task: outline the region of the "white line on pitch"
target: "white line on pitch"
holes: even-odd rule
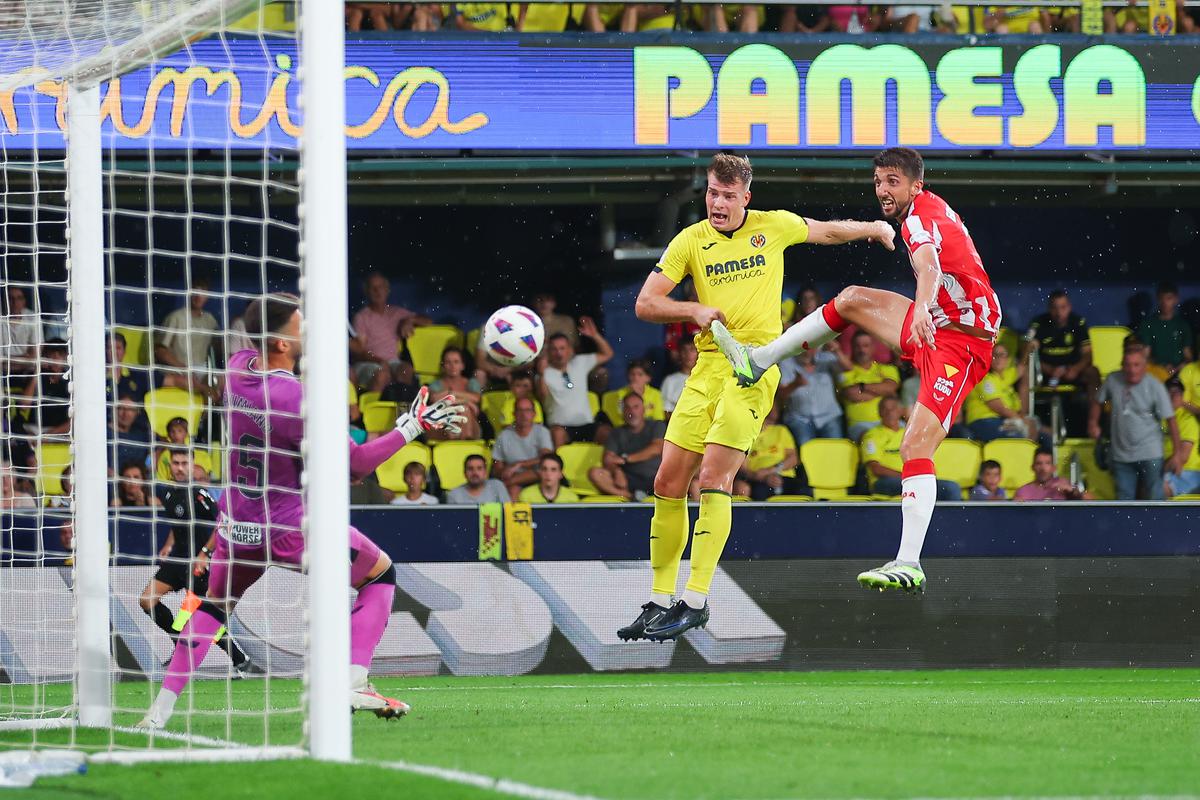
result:
[[[771,687],[791,690],[800,687],[839,688],[853,689],[859,687],[873,688],[916,687],[935,689],[953,689],[961,686],[1060,685],[1067,683],[1077,687],[1095,685],[1190,684],[1200,685],[1200,679],[1149,679],[1141,680],[1126,679],[1071,682],[1060,680],[993,681],[957,681],[951,684],[939,684],[931,681],[829,682],[804,681],[794,682],[770,681],[692,682],[657,682],[594,684],[548,684],[518,683],[509,685],[425,686],[401,686],[397,691],[417,692],[428,691],[515,691],[549,689],[575,690],[598,689],[649,689],[692,688]]]
[[[594,796],[577,794],[569,791],[536,786],[513,780],[447,768],[401,761],[381,761],[359,760],[358,763],[369,765],[436,778],[447,782],[475,787],[487,791],[536,800],[600,800]]]

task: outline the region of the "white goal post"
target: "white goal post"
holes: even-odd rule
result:
[[[193,149],[186,119],[182,136],[169,144],[148,133],[143,167],[123,167],[111,133],[115,108],[104,84],[167,59],[186,59],[207,35],[224,42],[228,26],[247,15],[262,14],[262,0],[30,0],[0,9],[0,113],[0,146],[4,250],[3,283],[28,295],[40,341],[30,350],[0,338],[0,367],[5,403],[5,457],[25,452],[26,463],[3,463],[6,491],[16,496],[26,470],[36,508],[17,497],[0,510],[6,526],[20,514],[37,520],[23,564],[0,562],[0,624],[24,625],[24,641],[37,642],[49,631],[64,633],[74,662],[68,679],[48,677],[47,654],[13,654],[1,626],[0,750],[79,746],[96,759],[131,760],[295,757],[345,761],[352,757],[349,713],[349,466],[345,427],[328,423],[346,416],[347,259],[343,1],[297,0],[295,31],[282,39],[299,57],[291,78],[302,131],[288,141],[272,128],[247,144],[230,134],[223,148],[206,132]],[[268,291],[299,290],[304,316],[305,519],[307,596],[295,602],[303,692],[262,679],[262,696],[239,710],[238,699],[248,694],[225,678],[226,708],[214,713],[179,699],[186,732],[145,736],[129,726],[144,699],[117,698],[118,679],[130,677],[122,659],[158,665],[163,642],[143,652],[117,654],[111,616],[137,607],[131,590],[113,586],[110,577],[120,551],[110,552],[109,516],[157,520],[158,511],[110,510],[110,498],[123,490],[114,471],[117,399],[105,349],[130,296],[147,309],[146,374],[164,366],[156,361],[154,303],[165,297],[185,300],[197,263],[212,265],[221,286],[211,293],[230,322],[232,308]],[[51,573],[53,561],[45,544],[58,524],[42,493],[47,482],[58,482],[75,543],[60,581],[70,589],[71,630],[42,606],[42,585],[20,569]],[[64,434],[41,424],[46,381],[57,382],[40,355],[52,329],[66,331],[71,421]],[[279,706],[303,719],[292,739],[275,740],[264,720],[261,740],[247,744],[237,739],[239,725],[254,726]],[[221,409],[208,405],[202,423],[213,437],[204,452],[215,461],[229,451],[219,440]],[[218,229],[241,250],[224,252],[196,239],[198,230]],[[66,295],[65,318],[55,327],[42,312],[43,297]],[[69,447],[69,472],[47,477],[48,455],[55,447]],[[57,130],[43,96],[64,91],[65,130]],[[276,154],[291,148],[299,166],[286,180],[279,177]],[[187,247],[161,243],[157,229],[176,224]],[[273,204],[295,202],[296,222],[273,218]],[[71,680],[70,702],[55,704],[53,683]],[[255,271],[258,291],[239,288],[239,271]],[[258,38],[264,54],[273,35],[260,26],[241,35]],[[65,281],[49,279],[63,253],[57,237],[65,241]],[[204,103],[204,80],[193,83],[187,104]],[[209,175],[198,165],[201,147],[218,166]],[[30,677],[24,684],[5,664],[27,664]],[[156,665],[141,676],[155,689],[162,679]],[[294,274],[294,285],[272,285],[272,274]],[[32,352],[32,373],[18,372],[23,352]],[[33,396],[22,399],[13,387],[27,379]],[[296,244],[280,256],[276,239],[291,237]],[[165,100],[156,111],[163,120],[173,112]],[[143,264],[144,286],[133,282],[139,264]],[[80,729],[103,729],[102,737],[84,736]],[[265,91],[274,72],[256,78]],[[244,233],[257,224],[261,242]],[[7,542],[16,542],[19,531],[6,529]]]

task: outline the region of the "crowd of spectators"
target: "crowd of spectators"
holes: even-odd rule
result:
[[[548,32],[641,32],[680,29],[697,31],[753,33],[764,31],[801,34],[831,32],[855,34],[864,33],[1029,34],[1079,33],[1080,29],[1080,8],[1048,7],[929,5],[802,5],[772,6],[732,4],[684,5],[682,18],[677,21],[675,4],[557,4],[499,3],[427,4],[388,2],[347,2],[345,8],[346,26],[350,32],[402,30],[425,32],[440,30]],[[1105,33],[1146,33],[1151,29],[1147,5],[1130,2],[1126,8],[1104,8],[1102,25]],[[1177,5],[1177,28],[1183,34],[1197,33],[1199,19],[1180,1]]]

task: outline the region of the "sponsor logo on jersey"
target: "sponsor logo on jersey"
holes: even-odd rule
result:
[[[954,388],[953,382],[946,378],[940,376],[934,381],[933,392],[934,396],[939,400],[944,400],[950,395]]]
[[[752,246],[756,248],[762,248],[766,243],[766,236],[760,233],[752,236],[749,241]]]
[[[761,277],[766,274],[764,270],[756,268],[766,266],[765,255],[757,254],[745,258],[709,264],[704,267],[709,286],[717,286],[730,283],[749,278]]]
[[[709,243],[702,246],[702,250],[703,250],[707,251],[718,243],[714,241]]]
[[[944,367],[945,373],[947,378],[952,378],[957,375],[960,371],[959,369],[949,364],[945,364]]]
[[[233,522],[226,520],[227,524],[219,529],[224,538],[234,544],[245,545],[260,545],[263,541],[262,527],[256,523]]]

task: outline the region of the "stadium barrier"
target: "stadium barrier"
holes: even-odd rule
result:
[[[1200,599],[1200,540],[1195,535],[1193,506],[1040,505],[981,508],[954,504],[940,508],[927,544],[928,593],[920,598],[864,592],[853,579],[859,569],[889,554],[895,546],[895,507],[739,505],[727,553],[713,585],[714,620],[679,643],[620,642],[614,633],[642,603],[650,578],[643,552],[650,507],[630,504],[622,507],[536,508],[532,561],[479,562],[478,510],[472,508],[355,510],[354,521],[397,560],[399,593],[372,671],[381,675],[558,673],[599,670],[948,668],[998,666],[1194,666],[1200,643],[1191,633]],[[17,515],[4,530],[18,532],[3,544],[0,596],[19,597],[30,591],[62,599],[61,624],[35,630],[22,623],[20,603],[0,603],[0,682],[68,681],[73,632],[66,568],[23,566],[22,556],[44,536],[46,548],[57,545],[54,523]],[[135,519],[124,509],[114,533],[111,609],[114,665],[130,677],[159,677],[171,644],[136,604],[137,591],[149,579],[158,538],[153,519]],[[277,675],[296,675],[302,667],[305,576],[274,567],[246,596],[231,619],[231,628],[246,652]],[[223,654],[214,651],[201,674],[216,678],[227,673]]]

